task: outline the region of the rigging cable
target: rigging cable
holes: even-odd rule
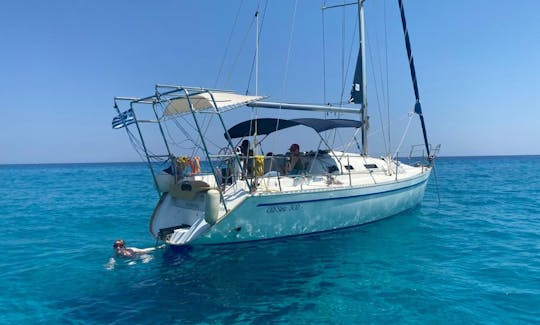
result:
[[[345,6],[343,6],[342,9],[342,32],[341,39],[342,43],[341,56],[341,78],[342,78],[341,82],[342,86],[341,88],[340,103],[340,107],[342,107],[344,90],[345,86],[345,55]],[[342,5],[345,5],[345,0],[344,0]]]
[[[155,156],[154,152],[153,152],[147,148],[146,147],[146,152],[140,140],[137,139],[140,138],[136,136],[129,130],[128,126],[125,126],[126,130],[128,134],[128,137],[133,147],[139,156],[141,160],[147,163],[149,159],[157,160],[156,158],[152,158],[149,156]],[[146,157],[143,156],[148,156]]]
[[[397,156],[400,149],[408,132],[412,119],[413,115],[414,117],[414,112],[411,112],[408,114],[409,118],[407,125],[397,148],[396,149],[394,156],[394,159],[397,159]]]
[[[323,0],[322,5],[321,15],[322,19],[322,48],[323,70],[323,104],[330,105],[330,102],[327,103],[327,97],[326,90],[327,92],[326,77],[327,79],[326,72],[326,33],[325,16],[326,0]],[[329,117],[330,112],[328,111],[324,113],[325,119]],[[324,135],[328,143],[330,140],[330,135]],[[319,141],[322,142],[322,140]]]
[[[389,151],[389,147],[388,147],[385,135],[385,131],[382,113],[381,108],[381,101],[384,101],[384,92],[382,89],[383,95],[382,94],[383,100],[380,99],[379,92],[379,88],[377,84],[377,80],[375,77],[376,73],[374,64],[375,60],[374,60],[370,44],[372,43],[367,41],[368,45],[368,53],[370,57],[370,65],[372,72],[374,82],[375,98],[376,96],[377,106],[377,110],[379,114],[379,118],[383,135],[384,136],[382,136],[385,148],[385,152],[388,153]],[[379,68],[381,66],[380,62],[379,64]],[[382,75],[381,77],[381,84],[382,82]]]
[[[356,35],[356,31],[358,30],[358,21],[354,19],[355,25],[353,29],[353,34],[351,38],[351,42],[348,56],[347,61],[347,66],[345,69],[345,20],[345,7],[343,7],[342,22],[343,20],[342,27],[342,73],[341,92],[338,104],[341,108],[344,102],[348,104],[348,100],[344,100],[345,84],[348,77],[348,73],[350,70],[351,59],[353,54],[354,43]],[[336,141],[336,135],[340,135],[337,129],[335,129],[329,133],[333,134],[333,136],[332,145],[335,145]],[[339,118],[341,117],[341,113],[337,113],[337,117]],[[328,138],[332,137],[330,134]],[[330,142],[330,139],[327,140]]]
[[[281,99],[282,101],[285,95],[285,89],[288,77],[288,70],[292,45],[292,43],[294,32],[294,27],[295,25],[297,8],[298,0],[296,0],[294,5],[293,16],[292,14],[291,25],[291,30],[289,35],[289,39],[287,53],[286,58],[284,75],[282,84],[281,95]],[[282,111],[280,107],[277,115],[276,132],[279,128],[279,123]]]
[[[189,132],[185,130],[185,128],[180,124],[176,118],[171,118],[173,119],[168,119],[173,121],[173,122],[180,131],[184,136],[187,139],[183,141],[182,142],[186,141],[186,140],[192,142],[196,147],[197,145],[195,142],[192,138]],[[163,122],[164,127],[166,130],[166,132],[171,140],[175,138],[170,132],[166,117],[165,119],[164,117]],[[162,100],[158,103],[162,110],[162,116],[165,116],[165,112],[166,108],[164,106]],[[189,122],[190,121],[185,120],[183,116],[179,116],[179,118],[183,119],[186,125],[191,126],[192,129],[195,130],[195,127],[192,126]],[[179,145],[175,142],[171,142],[176,146],[178,146]],[[190,148],[193,149],[193,147]]]
[[[221,61],[217,76],[214,84],[214,88],[217,88],[218,83],[220,76],[221,78],[221,73],[224,66],[225,60],[228,54],[229,49],[232,39],[233,34],[236,27],[239,15],[243,4],[243,0],[242,0],[239,5],[233,25],[233,26],[229,35],[229,36],[225,50],[225,52]]]
[[[224,87],[226,88],[229,83],[236,65],[240,56],[241,52],[245,45],[251,30],[252,29],[256,19],[256,17],[254,16],[245,34],[240,47],[239,48],[228,75],[225,82]]]
[[[353,29],[353,33],[350,46],[349,53],[347,61],[347,66],[344,72],[344,76],[343,76],[341,92],[340,98],[340,102],[339,106],[341,107],[343,103],[344,102],[348,103],[348,99],[344,100],[345,83],[348,78],[348,73],[350,70],[351,61],[353,53],[354,43],[356,35],[356,33],[358,29],[358,22],[359,21],[355,20],[355,25]],[[344,30],[343,33],[345,33]]]
[[[177,119],[181,119],[185,125],[189,126],[194,132],[198,132],[197,131],[196,127],[186,119],[185,115],[182,115],[177,118],[172,118],[172,124],[182,133],[186,139],[182,142],[188,141],[194,144],[193,146],[184,148],[192,150],[191,157],[197,155],[198,150],[201,150],[201,143],[200,145],[201,138],[197,139],[198,141],[194,140],[190,134],[182,125]],[[165,128],[168,136],[171,140],[175,138],[172,134],[167,123],[163,123]],[[209,144],[219,147],[220,146],[209,138],[206,138]],[[205,130],[205,134],[209,127],[211,121],[209,120]],[[158,103],[162,109],[165,110],[165,107],[163,106],[163,102]],[[180,148],[179,143],[173,142],[171,143]],[[203,122],[203,124],[206,123],[206,118]]]
[[[246,89],[245,94],[248,95],[249,93],[249,88],[251,84],[251,79],[253,75],[253,72],[255,68],[256,54],[254,54],[253,57],[250,71],[249,75]],[[265,6],[262,13],[261,23],[259,27],[258,35],[259,41],[262,32],[262,28],[264,24],[266,11],[267,11],[268,1],[266,1]],[[257,7],[257,12],[259,12],[260,2],[259,0],[259,3]]]
[[[375,87],[372,88],[375,89],[375,97],[377,101],[377,110],[379,113],[379,119],[381,123],[381,129],[383,136],[382,136],[384,143],[384,150],[387,154],[388,152],[388,145],[386,142],[385,132],[383,118],[381,108],[381,101],[382,101],[379,95],[379,87],[377,87],[377,82],[375,79],[375,69],[373,55],[371,50],[371,46],[368,46],[368,51],[370,58],[370,64],[375,86]],[[383,95],[383,101],[384,99],[384,93]]]
[[[387,111],[387,124],[388,146],[387,153],[390,154],[391,148],[391,140],[390,117],[390,99],[389,76],[389,69],[388,42],[387,19],[387,12],[386,1],[383,1],[383,9],[384,19],[383,17],[384,25],[385,47],[385,57],[386,65],[385,63],[386,73],[386,94],[385,99],[386,97]]]
[[[285,66],[284,77],[282,85],[281,94],[281,98],[283,99],[285,95],[285,90],[286,84],[288,77],[288,71],[290,59],[290,54],[292,46],[292,42],[294,33],[294,29],[296,17],[297,8],[298,0],[296,0],[294,5],[294,9],[291,24],[291,33],[290,31],[288,46],[286,59]]]
[[[142,149],[142,145],[133,134],[129,129],[127,125],[126,128],[126,130],[128,134],[128,138],[129,138],[131,144],[139,156],[142,161],[146,161],[146,158],[142,156],[144,155],[141,153],[145,150]]]
[[[325,23],[325,9],[321,10],[322,24],[322,46],[323,68],[323,102],[325,105],[327,101],[326,96],[326,52]],[[323,0],[322,8],[326,8],[326,0]],[[328,117],[329,112],[325,112],[325,117]]]

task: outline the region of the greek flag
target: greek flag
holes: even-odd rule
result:
[[[119,129],[135,122],[135,120],[132,109],[130,109],[125,111],[112,119],[112,128],[115,129]]]

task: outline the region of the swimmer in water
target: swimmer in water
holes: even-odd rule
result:
[[[146,248],[142,249],[134,247],[126,247],[124,240],[119,239],[114,242],[113,247],[116,257],[132,259],[136,258],[140,258],[143,263],[148,263],[153,257],[147,254],[161,248],[165,248],[165,245],[154,247]],[[113,270],[116,263],[115,257],[111,257],[105,267],[109,270]],[[135,261],[131,260],[128,264],[135,264]]]
[[[124,240],[120,239],[119,239],[114,242],[113,247],[114,250],[117,256],[122,257],[133,257],[151,252],[159,248],[161,248],[165,247],[165,245],[157,246],[159,247],[154,247],[146,248],[142,249],[134,247],[126,247],[125,242]]]

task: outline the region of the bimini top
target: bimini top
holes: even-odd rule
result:
[[[265,98],[262,96],[252,96],[240,95],[235,93],[222,91],[211,91],[212,97],[209,91],[202,92],[200,91],[193,94],[194,95],[189,95],[189,102],[185,96],[177,98],[170,101],[165,110],[164,115],[168,115],[181,114],[190,112],[190,102],[194,111],[200,111],[214,107],[220,111],[225,111],[236,107],[243,106],[251,102]],[[213,95],[214,102],[212,99]]]
[[[237,138],[255,135],[266,135],[279,130],[295,126],[301,125],[309,127],[320,133],[321,132],[337,128],[359,128],[363,125],[361,121],[346,119],[327,119],[305,118],[287,120],[271,118],[261,118],[242,122],[232,127],[227,131],[231,138]],[[227,133],[223,134],[226,138]]]

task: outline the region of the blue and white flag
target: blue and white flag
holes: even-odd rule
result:
[[[125,111],[112,119],[112,128],[114,129],[118,129],[126,126],[135,122],[135,118],[133,114],[133,111],[134,110],[130,109]]]

